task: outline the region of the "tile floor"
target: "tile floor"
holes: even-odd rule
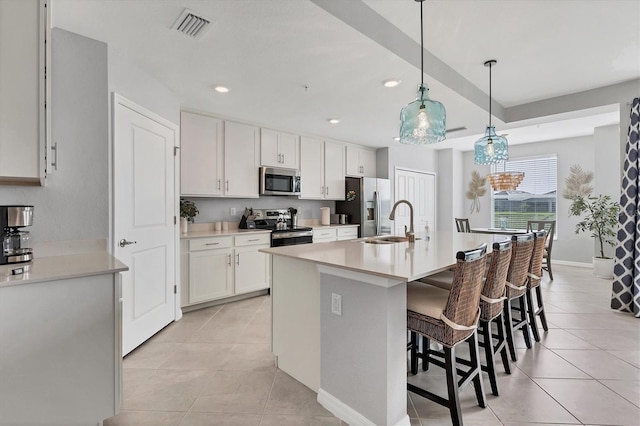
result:
[[[123,405],[120,414],[103,422],[106,426],[125,425],[239,425],[243,426],[292,425],[341,425],[339,421],[316,402],[316,394],[274,367],[274,359],[269,350],[270,332],[270,300],[267,295],[188,313],[179,321],[168,326],[124,359]],[[533,349],[526,350],[522,337],[518,338],[519,360],[512,364],[512,375],[505,375],[498,363],[500,397],[493,396],[485,379],[488,406],[485,410],[477,406],[471,385],[464,389],[461,398],[465,425],[598,425],[640,425],[640,321],[629,314],[609,310],[610,281],[594,278],[589,269],[558,265],[554,267],[555,280],[550,283],[546,274],[542,284],[550,330]],[[412,425],[451,425],[448,410],[409,392],[407,409]],[[433,367],[429,372],[409,379],[444,390],[443,371]]]

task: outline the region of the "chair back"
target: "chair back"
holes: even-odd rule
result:
[[[466,218],[455,218],[456,227],[458,232],[463,232],[470,233],[471,231],[469,223],[469,220]]]
[[[505,295],[509,300],[520,296],[526,292],[529,268],[534,246],[534,238],[533,233],[528,233],[512,236],[512,249],[505,290]]]
[[[535,287],[540,284],[542,275],[542,268],[546,239],[546,232],[543,230],[533,232],[534,240],[534,245],[529,268],[529,278],[527,282],[528,287],[531,288]]]
[[[484,321],[490,321],[503,311],[503,298],[505,291],[505,284],[511,258],[512,246],[511,241],[507,240],[505,241],[493,244],[490,263],[489,262],[484,285],[481,294],[480,304],[481,312],[481,319]]]
[[[527,231],[529,232],[539,230],[545,230],[547,234],[546,246],[545,247],[547,251],[547,255],[550,256],[555,232],[556,222],[555,220],[531,220],[527,222]]]
[[[479,247],[471,250],[458,252],[456,256],[457,262],[451,288],[446,306],[443,312],[444,316],[456,324],[467,327],[474,326],[478,319],[478,311],[480,296],[483,285],[483,280],[486,268],[486,254],[487,246],[484,244]]]

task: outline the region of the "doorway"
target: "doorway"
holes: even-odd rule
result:
[[[436,175],[432,173],[407,169],[395,168],[395,201],[404,199],[410,201],[414,208],[414,230],[416,234],[424,234],[427,223],[431,231],[436,230],[436,207],[435,203],[436,197]],[[409,209],[406,204],[402,204],[397,207],[394,223],[394,235],[404,235],[404,226],[410,227],[410,218]]]

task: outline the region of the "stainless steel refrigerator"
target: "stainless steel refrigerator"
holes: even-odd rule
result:
[[[347,177],[345,186],[346,194],[346,201],[336,201],[336,213],[341,214],[346,214],[348,217],[348,223],[355,224],[359,224],[358,233],[358,237],[365,237],[391,234],[391,228],[389,217],[391,206],[390,183],[389,179],[367,178],[355,178]]]

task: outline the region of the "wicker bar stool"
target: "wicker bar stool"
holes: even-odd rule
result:
[[[459,397],[459,388],[473,382],[478,405],[484,408],[486,404],[481,376],[481,369],[478,350],[477,327],[480,312],[479,303],[486,266],[486,245],[477,249],[456,253],[457,262],[450,292],[445,290],[418,282],[412,282],[407,285],[407,327],[412,336],[412,343],[416,341],[417,333],[444,346],[444,362],[432,358],[432,363],[445,369],[448,393],[448,399],[410,383],[406,384],[408,390],[448,408],[454,425],[462,425],[462,419]],[[455,347],[465,341],[469,343],[471,367],[465,371],[457,367],[455,352]],[[418,353],[417,345],[412,344],[410,348],[412,359],[419,357],[429,359],[429,344],[423,346],[422,353]],[[417,372],[417,365],[411,367],[413,373]],[[462,377],[458,381],[458,373]]]
[[[544,332],[548,331],[548,327],[545,314],[540,285],[543,267],[543,260],[547,235],[545,230],[533,232],[535,242],[528,275],[526,295],[528,320],[532,331],[533,336],[536,342],[540,342],[540,335],[537,327],[536,316],[539,316]],[[537,306],[534,306],[533,295],[533,289],[535,289]]]
[[[527,348],[531,348],[531,342],[529,334],[529,326],[526,311],[526,296],[528,273],[534,246],[534,237],[532,233],[529,233],[512,236],[512,250],[505,290],[504,313],[504,320],[506,328],[506,335],[507,343],[512,360],[517,362],[517,355],[514,343],[514,335],[517,330],[522,330]],[[520,319],[513,316],[513,310],[519,312]],[[514,305],[517,300],[518,306]]]
[[[554,220],[531,220],[527,222],[527,231],[544,230],[547,232],[547,236],[543,259],[542,268],[547,271],[551,281],[553,281],[553,275],[551,261],[553,243],[556,221]]]
[[[479,345],[484,348],[486,364],[482,365],[482,370],[488,373],[493,395],[499,396],[494,362],[496,355],[500,354],[506,374],[511,374],[506,345],[506,334],[503,315],[505,284],[511,257],[511,241],[507,241],[493,244],[487,268],[485,280],[479,302],[481,311],[478,332],[483,337]],[[453,272],[445,271],[419,280],[424,283],[448,290],[452,287]],[[427,360],[423,360],[423,370],[428,369]],[[496,323],[496,330],[497,334],[493,334],[492,323]],[[465,363],[465,360],[457,359],[458,362]]]

